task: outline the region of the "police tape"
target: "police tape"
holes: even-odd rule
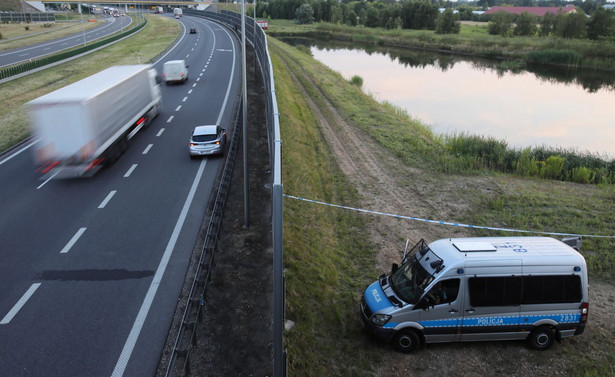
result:
[[[304,198],[286,194],[283,194],[284,197],[312,203],[359,212],[396,218],[424,222],[434,224],[468,228],[486,230],[492,230],[508,232],[525,233],[564,236],[573,236],[587,238],[606,238],[615,239],[615,236],[599,235],[592,235],[568,233],[550,232],[543,231],[523,230],[508,228],[504,228],[473,225],[453,222],[425,219],[416,217],[392,214],[383,212],[363,209],[328,203]]]

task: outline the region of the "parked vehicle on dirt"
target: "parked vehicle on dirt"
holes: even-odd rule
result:
[[[460,238],[439,240],[427,245],[423,239],[413,247],[409,254],[405,253],[401,266],[394,264],[390,274],[384,275],[365,289],[361,302],[361,316],[366,330],[381,340],[391,342],[396,349],[402,352],[412,352],[426,343],[491,340],[527,340],[530,346],[539,350],[549,349],[554,340],[583,334],[588,314],[588,279],[585,259],[580,253],[564,242],[548,237],[502,237],[498,238]]]

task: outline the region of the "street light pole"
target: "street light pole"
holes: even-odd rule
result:
[[[245,30],[246,32],[245,23],[245,0],[242,0],[241,11],[241,19],[242,63],[242,75],[243,97],[243,110],[242,114],[243,122],[243,146],[244,174],[244,227],[248,228],[250,224],[249,217],[249,193],[248,170],[248,150],[247,146],[248,141],[247,122],[247,89],[246,66],[246,49]]]

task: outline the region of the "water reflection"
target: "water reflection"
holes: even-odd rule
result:
[[[605,156],[610,159],[615,155],[615,74],[600,72],[579,72],[531,67],[527,69],[511,66],[509,62],[495,62],[491,60],[471,58],[461,59],[453,55],[368,46],[351,46],[347,44],[283,39],[286,43],[310,45],[313,56],[347,78],[357,75],[364,79],[364,90],[379,100],[384,100],[404,109],[412,116],[431,126],[436,134],[466,133],[492,136],[507,141],[511,147],[545,146],[558,147]]]

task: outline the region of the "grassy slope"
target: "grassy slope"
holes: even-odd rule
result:
[[[290,357],[290,374],[297,376],[338,375],[369,375],[378,362],[380,350],[367,346],[359,331],[357,309],[359,294],[366,283],[378,277],[370,262],[375,255],[361,235],[366,224],[348,214],[286,200],[284,238],[285,260],[287,268],[287,318],[299,323],[286,336]],[[400,166],[420,166],[427,171],[434,168],[430,156],[442,153],[443,149],[428,128],[383,106],[307,55],[270,38],[269,44],[273,62],[277,94],[284,144],[284,180],[285,192],[314,199],[351,205],[355,201],[331,155],[299,90],[288,74],[289,70],[305,72],[315,82],[346,119],[364,130],[385,147],[393,151],[399,158]],[[503,191],[494,198],[479,199],[469,217],[455,220],[468,223],[513,228],[591,234],[613,234],[615,227],[615,188],[611,186],[584,185],[522,178],[506,175],[497,175]],[[614,279],[613,269],[615,241],[601,239],[585,239],[583,247],[592,279]],[[593,353],[581,346],[568,356],[576,367],[569,372],[575,375],[601,375],[611,368],[615,344],[611,339],[603,343],[601,352]],[[442,179],[447,179],[447,174],[437,174]],[[592,339],[580,339],[584,343]]]
[[[147,26],[129,39],[83,57],[0,85],[0,152],[29,136],[28,124],[23,104],[33,99],[86,77],[103,69],[113,65],[146,63],[151,61],[166,49],[178,36],[181,30],[178,24],[172,19],[150,16]]]
[[[311,206],[301,202],[286,200],[284,204],[285,255],[287,295],[286,317],[297,323],[291,332],[286,333],[286,339],[292,350],[289,360],[290,374],[295,376],[360,375],[372,369],[376,354],[356,345],[366,340],[361,337],[357,313],[357,294],[374,273],[371,269],[374,261],[367,251],[366,240],[361,231],[363,223],[361,218],[320,206]],[[342,173],[331,158],[313,117],[301,93],[296,90],[287,70],[298,69],[296,65],[288,65],[282,60],[277,43],[271,43],[270,48],[274,69],[278,106],[284,114],[281,118],[282,137],[284,141],[283,170],[285,191],[306,197],[351,205],[356,203],[355,195],[345,182]]]

